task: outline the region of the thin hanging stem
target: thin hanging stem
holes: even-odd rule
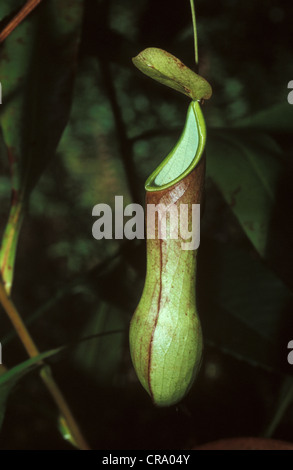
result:
[[[42,0],[28,0],[26,4],[24,6],[15,16],[3,30],[0,34],[0,43],[2,43],[14,30],[37,6]]]
[[[194,42],[195,61],[196,67],[198,67],[198,47],[197,34],[196,17],[194,4],[194,0],[190,0],[191,9],[193,26]]]
[[[2,305],[14,327],[19,337],[27,352],[30,357],[34,357],[40,354],[35,344],[23,322],[17,310],[12,301],[8,295],[2,279],[1,278],[0,285],[0,301]]]
[[[90,449],[81,432],[70,410],[62,393],[52,376],[49,366],[46,366],[41,369],[40,375],[50,393],[58,407],[67,424],[69,430],[78,447],[82,450],[88,450]],[[39,355],[40,353],[14,304],[7,293],[2,278],[0,281],[0,302],[7,314],[28,354],[31,358]]]

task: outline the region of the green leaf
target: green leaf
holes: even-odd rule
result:
[[[0,120],[11,169],[13,190],[29,193],[36,183],[54,153],[68,119],[71,103],[71,94],[80,34],[83,9],[83,0],[78,0],[70,4],[69,10],[67,0],[52,0],[48,2],[42,2],[34,13],[25,20],[6,40],[1,51],[0,71],[3,94],[3,102]]]
[[[271,107],[258,113],[255,115],[236,122],[236,127],[244,127],[266,131],[277,132],[292,132],[293,128],[293,106],[288,103],[283,103]]]
[[[75,67],[81,29],[83,6],[83,0],[78,0],[71,5],[68,12],[68,0],[52,0],[48,2],[42,2],[33,14],[28,17],[5,41],[0,58],[0,72],[3,96],[3,104],[0,110],[0,122],[9,160],[12,183],[12,201],[9,219],[2,240],[0,262],[1,273],[8,292],[12,288],[15,257],[25,202],[49,161],[53,157],[69,116]]]
[[[146,75],[161,83],[178,91],[188,96],[193,100],[209,99],[212,94],[212,89],[208,82],[202,77],[198,75],[186,66],[177,58],[171,54],[161,49],[155,48],[147,48],[137,55],[133,60],[134,65],[142,72]]]
[[[287,342],[280,343],[280,331],[290,331],[288,312],[292,298],[291,292],[274,273],[267,268],[260,260],[246,251],[226,243],[221,243],[209,240],[203,240],[199,252],[199,291],[201,292],[199,309],[205,335],[210,342],[233,355],[251,363],[280,372],[286,368],[286,359]]]
[[[282,169],[280,161],[280,151],[274,140],[264,134],[259,133],[255,134],[250,131],[240,132],[233,131],[225,132],[214,132],[211,138],[207,143],[207,173],[213,180],[221,192],[224,198],[237,218],[247,236],[261,256],[266,256],[270,231],[270,222],[276,201],[275,192]]]
[[[31,359],[29,359],[14,367],[8,371],[1,374],[0,377],[0,429],[3,422],[7,401],[10,393],[19,380],[24,376],[33,370],[37,368],[42,366],[41,361],[59,353],[59,352],[65,348],[61,347],[56,349],[45,352]]]
[[[72,445],[78,449],[78,446],[75,441],[69,429],[66,421],[62,415],[60,415],[59,418],[58,423],[58,427],[61,434],[64,440],[69,442]]]

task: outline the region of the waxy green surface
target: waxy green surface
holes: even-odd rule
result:
[[[209,99],[212,94],[212,89],[209,83],[204,78],[197,74],[189,68],[176,57],[168,52],[159,48],[155,48],[151,47],[144,50],[132,59],[134,64],[141,72],[155,80],[186,95],[193,100]]]
[[[202,353],[202,333],[196,305],[195,283],[196,279],[196,250],[185,250],[181,248],[186,234],[179,233],[178,239],[171,239],[168,235],[169,220],[167,224],[167,239],[147,239],[147,271],[145,284],[141,299],[132,319],[130,327],[130,348],[132,360],[139,379],[143,386],[150,395],[154,403],[159,406],[169,406],[180,401],[188,392],[199,369]],[[147,180],[146,204],[162,204],[167,207],[173,204],[180,208],[180,204],[189,204],[189,230],[191,230],[191,205],[200,203],[203,188],[205,163],[203,155],[206,134],[203,117],[198,103],[192,102],[187,113],[187,121],[182,135],[173,150]],[[169,165],[170,174],[164,170]],[[156,227],[156,236],[160,228]],[[163,183],[160,188],[158,181]]]

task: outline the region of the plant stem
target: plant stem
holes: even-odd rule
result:
[[[16,308],[9,296],[11,290],[13,278],[13,270],[17,243],[23,218],[23,200],[16,197],[12,202],[9,218],[4,234],[2,243],[0,259],[0,266],[2,277],[0,281],[0,301],[28,354],[31,358],[39,355],[40,353]],[[88,450],[90,449],[81,432],[62,393],[54,380],[49,366],[45,366],[41,368],[40,376],[50,393],[58,407],[60,412],[65,420],[69,431],[77,446],[82,450]],[[40,4],[42,0],[28,0],[24,6],[7,25],[0,34],[0,45],[25,18]]]
[[[196,17],[194,4],[194,0],[190,0],[191,9],[192,15],[193,29],[194,39],[194,43],[195,61],[196,67],[198,67],[198,47],[197,34]]]
[[[83,437],[75,420],[58,386],[53,379],[49,366],[46,366],[41,369],[40,375],[50,393],[58,407],[66,422],[69,430],[78,447],[82,450],[89,450],[90,448]],[[40,353],[25,325],[13,302],[7,294],[3,281],[0,279],[0,302],[7,314],[28,354],[31,358],[39,355]]]
[[[24,6],[9,23],[3,30],[0,34],[0,43],[2,43],[14,30],[37,6],[42,0],[28,0],[26,4]]]
[[[0,301],[15,329],[29,356],[32,357],[39,355],[39,352],[35,344],[23,322],[16,308],[7,293],[2,280],[0,282]]]
[[[38,319],[49,310],[51,310],[67,295],[73,295],[74,289],[78,286],[87,288],[93,282],[92,277],[94,278],[94,282],[96,287],[97,278],[96,280],[97,273],[99,273],[99,279],[103,275],[104,271],[109,267],[111,263],[121,256],[121,254],[125,245],[123,242],[118,250],[114,253],[98,263],[86,272],[78,276],[73,280],[66,285],[51,296],[51,298],[33,312],[26,320],[26,325],[30,325]],[[4,346],[10,342],[16,335],[15,329],[12,328],[4,337],[0,338],[2,346]]]
[[[46,366],[41,369],[40,374],[43,381],[54,400],[58,407],[67,425],[69,431],[77,447],[82,450],[90,450],[89,446],[82,435],[77,423],[61,391],[56,383],[53,378],[51,370],[49,366]]]

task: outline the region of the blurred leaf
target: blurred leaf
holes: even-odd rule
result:
[[[26,0],[11,0],[8,2],[4,2],[2,1],[0,5],[0,21],[1,21],[7,16],[11,14],[17,10],[19,8],[24,5],[25,1]]]
[[[207,241],[202,243],[200,251],[199,277],[200,287],[204,292],[201,302],[204,310],[201,317],[206,337],[213,343],[237,357],[257,365],[279,371],[286,367],[287,342],[280,340],[286,331],[290,332],[292,321],[288,316],[288,311],[292,302],[292,295],[289,289],[268,269],[258,260],[245,251],[225,243]]]
[[[118,369],[121,364],[123,347],[128,324],[128,320],[121,310],[104,302],[101,302],[94,315],[87,323],[83,331],[82,337],[91,334],[98,336],[94,341],[88,341],[78,347],[75,357],[77,363],[81,365],[83,370],[97,381],[101,383],[109,383],[113,384],[117,375]],[[115,334],[108,334],[106,333],[117,330],[123,330]]]
[[[36,11],[13,32],[4,43],[0,60],[0,72],[4,98],[0,116],[2,131],[7,150],[12,180],[12,203],[8,222],[2,239],[0,265],[2,276],[9,293],[12,286],[15,257],[21,225],[24,206],[23,202],[29,195],[49,161],[55,153],[56,148],[68,119],[71,103],[71,94],[79,41],[83,8],[83,0],[78,0],[73,4],[67,0],[51,0],[51,2],[43,2]]]
[[[214,132],[207,143],[207,173],[213,180],[221,192],[224,198],[233,211],[247,236],[261,256],[265,256],[268,242],[270,222],[276,202],[275,193],[282,169],[280,161],[280,151],[274,140],[264,134],[259,133],[254,134],[249,131],[241,132]]]
[[[4,43],[0,60],[0,71],[3,90],[3,105],[1,109],[1,124],[10,164],[14,190],[25,190],[27,194],[31,191],[44,169],[49,160],[53,156],[62,133],[67,121],[71,103],[71,93],[73,82],[73,73],[75,69],[80,34],[83,9],[83,0],[72,2],[68,0],[51,0],[40,5],[33,15],[26,19]]]
[[[105,92],[101,68],[97,65],[97,61],[90,59],[79,70],[76,79],[76,85],[70,118],[58,147],[58,151],[61,155],[62,161],[69,175],[70,179],[67,189],[71,202],[75,208],[79,208],[83,211],[93,207],[97,203],[102,202],[114,206],[114,195],[124,195],[126,204],[130,203],[129,191],[126,180],[125,170],[118,149],[117,136],[111,106]],[[114,239],[112,244],[118,243]],[[107,246],[102,248],[107,249]]]
[[[106,94],[101,68],[95,59],[90,58],[80,67],[76,79],[76,85],[70,118],[58,147],[58,154],[68,176],[64,184],[68,200],[70,200],[70,205],[74,210],[74,216],[67,223],[70,235],[68,241],[58,240],[58,245],[50,251],[61,252],[63,257],[68,253],[67,259],[69,268],[80,269],[81,263],[92,265],[114,252],[122,241],[117,239],[96,241],[92,236],[91,227],[97,218],[91,216],[92,208],[99,203],[109,204],[114,213],[115,201],[115,195],[124,195],[124,206],[131,202],[125,169],[119,151],[119,140],[115,131],[115,126],[112,109]],[[53,206],[54,214],[57,209]]]
[[[33,370],[41,366],[40,361],[41,361],[59,353],[63,348],[63,347],[48,351],[37,356],[31,359],[29,359],[14,367],[7,372],[0,375],[0,429],[4,418],[7,400],[10,393],[19,380],[24,376]]]
[[[208,82],[205,79],[194,72],[186,66],[177,58],[171,54],[161,49],[155,48],[147,48],[138,54],[133,60],[134,65],[142,72],[153,79],[186,95],[193,100],[208,99],[212,96],[212,89]]]
[[[278,132],[292,132],[293,128],[293,106],[288,103],[282,103],[269,108],[262,111],[253,116],[246,118],[236,122],[235,127],[245,127],[250,128],[254,130],[257,129],[265,131]]]

